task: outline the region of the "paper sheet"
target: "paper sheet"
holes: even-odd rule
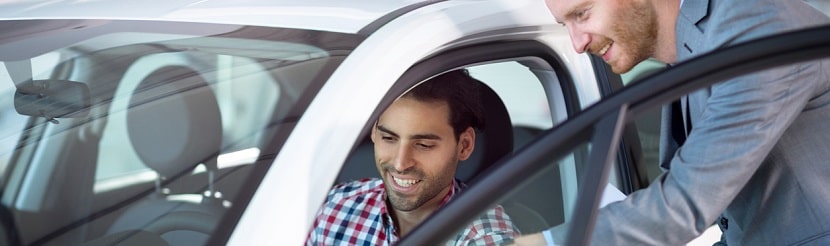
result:
[[[599,206],[601,208],[607,205],[608,204],[613,202],[622,200],[626,198],[626,197],[627,196],[614,186],[609,183],[608,183],[605,188],[602,195]]]

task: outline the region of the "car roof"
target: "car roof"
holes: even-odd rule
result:
[[[40,0],[12,0],[0,2],[1,19],[106,19],[149,20],[199,22],[282,27],[349,33],[356,33],[367,26],[398,10],[414,7],[436,1],[432,0],[269,0],[63,0],[44,1]]]

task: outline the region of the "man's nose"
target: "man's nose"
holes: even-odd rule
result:
[[[573,26],[569,26],[568,29],[569,33],[574,49],[578,53],[582,53],[586,52],[590,43],[590,35],[584,32],[577,27]]]
[[[412,157],[412,150],[408,145],[402,144],[399,148],[393,165],[397,172],[401,172],[405,171],[414,165],[414,161]]]

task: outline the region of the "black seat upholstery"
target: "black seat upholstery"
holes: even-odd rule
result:
[[[145,78],[136,88],[131,99],[127,113],[127,127],[131,143],[137,155],[148,167],[157,172],[159,177],[155,193],[130,207],[109,227],[108,234],[131,230],[139,230],[157,233],[172,245],[203,245],[218,222],[224,209],[215,199],[199,194],[166,194],[162,186],[165,182],[190,173],[200,163],[205,165],[209,172],[216,170],[216,162],[222,139],[222,130],[221,117],[216,97],[207,83],[197,72],[183,66],[169,66],[157,70]],[[204,180],[205,184],[211,187],[210,180]]]
[[[522,232],[537,232],[549,228],[549,225],[559,224],[564,222],[564,216],[561,199],[562,193],[560,178],[560,173],[558,165],[552,165],[546,169],[542,170],[538,173],[539,177],[531,179],[529,184],[524,186],[528,188],[519,189],[512,194],[505,202],[505,207],[510,213],[514,220],[522,220],[517,224]],[[528,144],[538,136],[543,130],[535,127],[527,126],[513,126],[515,147],[514,145],[514,152]],[[542,211],[545,213],[537,213],[537,211]]]
[[[514,141],[512,131],[512,124],[507,110],[504,103],[494,90],[482,83],[479,87],[486,125],[482,132],[477,133],[475,149],[472,155],[467,160],[460,162],[457,170],[456,177],[469,184],[473,183],[476,177],[492,166],[499,160],[512,153]]]

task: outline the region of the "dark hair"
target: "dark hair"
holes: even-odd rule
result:
[[[411,98],[419,101],[436,102],[448,102],[450,113],[450,124],[453,128],[457,140],[460,134],[468,127],[472,127],[477,130],[481,131],[485,126],[485,122],[483,116],[482,101],[480,98],[480,88],[482,82],[470,76],[467,70],[461,69],[447,72],[434,77],[420,84],[413,88],[401,97]]]

